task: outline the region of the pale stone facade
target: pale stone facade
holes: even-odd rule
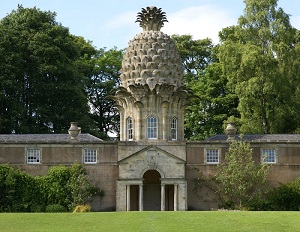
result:
[[[134,141],[134,145],[119,146],[119,178],[117,182],[117,210],[129,210],[134,207],[139,210],[166,210],[166,208],[175,210],[187,210],[185,169],[186,157],[185,146],[179,145],[184,139],[184,113],[192,94],[183,84],[183,71],[180,56],[174,43],[169,36],[160,31],[161,28],[166,21],[165,13],[155,7],[148,7],[138,14],[138,20],[144,31],[137,35],[130,42],[123,59],[121,73],[121,83],[115,97],[120,113],[120,141]],[[137,188],[137,194],[130,196]],[[154,180],[149,180],[154,176],[158,177]],[[168,141],[167,150],[165,145]],[[166,185],[168,190],[166,195]]]
[[[129,211],[134,205],[138,205],[138,210],[159,210],[166,211],[166,201],[169,209],[171,207],[175,210],[187,210],[186,199],[187,192],[186,191],[185,166],[185,161],[155,146],[151,145],[119,161],[119,178],[117,184],[117,210],[125,210]],[[130,192],[132,192],[131,186],[138,186],[138,200],[130,196]],[[165,188],[166,186],[170,187],[171,185],[175,195],[166,194]],[[151,178],[148,178],[146,174],[148,172]],[[158,179],[152,177],[157,175]],[[137,204],[132,203],[131,201],[137,202]],[[170,206],[170,200],[172,205]],[[154,196],[155,202],[153,199]]]
[[[166,20],[165,13],[155,7],[148,7],[140,12],[137,19],[144,31],[131,40],[124,56],[121,73],[121,83],[114,98],[120,111],[120,141],[116,142],[103,141],[89,134],[82,134],[76,123],[72,123],[69,131],[70,135],[49,134],[45,135],[0,135],[0,163],[7,163],[15,165],[34,175],[46,174],[49,167],[56,165],[70,165],[76,161],[83,164],[92,182],[103,190],[105,195],[101,198],[95,198],[91,203],[94,211],[103,211],[156,210],[161,211],[208,210],[218,207],[218,203],[209,189],[196,190],[195,185],[199,168],[205,175],[214,174],[218,163],[223,162],[227,150],[231,140],[237,137],[233,125],[226,130],[226,135],[217,135],[202,141],[188,142],[184,140],[184,112],[193,95],[183,84],[183,72],[179,55],[171,38],[160,30]],[[254,152],[253,158],[256,163],[262,162],[262,152],[269,152],[270,158],[268,162],[273,165],[269,179],[274,185],[294,179],[300,175],[300,135],[244,135],[244,139],[249,141]]]

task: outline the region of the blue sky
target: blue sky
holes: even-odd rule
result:
[[[218,42],[218,32],[223,28],[231,25],[235,25],[239,16],[243,15],[244,4],[242,0],[84,0],[0,0],[0,18],[4,17],[17,7],[18,3],[26,7],[36,7],[42,10],[49,10],[57,13],[56,21],[60,22],[63,26],[68,27],[71,33],[75,35],[82,36],[87,40],[91,40],[93,45],[99,48],[107,47],[108,48],[116,47],[121,49],[127,47],[128,41],[143,30],[135,22],[137,13],[143,8],[150,6],[155,6],[161,8],[166,14],[168,21],[162,29],[162,31],[170,35],[175,34],[192,34],[194,39],[203,39],[209,37],[216,43]],[[278,0],[278,6],[283,8],[285,12],[291,15],[290,19],[293,26],[300,30],[300,0]]]

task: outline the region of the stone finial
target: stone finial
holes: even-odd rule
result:
[[[235,123],[233,122],[227,122],[227,126],[225,130],[225,134],[228,135],[228,140],[233,140],[235,136],[237,130],[235,126]]]
[[[81,129],[82,128],[78,127],[78,123],[76,122],[72,122],[69,124],[71,124],[69,129],[68,130],[69,135],[71,136],[71,140],[77,140],[77,136],[78,136],[81,130]]]
[[[140,11],[137,15],[137,20],[134,22],[139,22],[144,31],[152,31],[150,30],[156,31],[160,31],[164,24],[164,22],[168,22],[164,11],[163,13],[161,9],[154,6],[149,6],[151,7],[142,8],[141,13]]]

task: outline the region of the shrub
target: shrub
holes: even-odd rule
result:
[[[19,169],[9,165],[5,164],[1,164],[0,167],[0,212],[31,212],[31,205],[35,204],[35,199],[31,196],[35,196],[37,190],[35,184],[34,178],[23,171]]]
[[[51,205],[58,204],[63,206],[67,208],[71,201],[70,196],[70,192],[67,186],[68,181],[71,177],[70,168],[69,168],[65,166],[57,166],[49,168],[47,176],[46,176],[41,180],[43,185],[46,192],[47,205]]]
[[[86,204],[84,205],[80,205],[76,206],[74,210],[72,211],[75,213],[90,212],[91,210],[91,209],[90,205]]]
[[[45,212],[45,205],[44,204],[40,205],[35,204],[30,207],[32,213],[33,212],[37,213],[44,212]]]
[[[75,164],[71,167],[59,166],[53,167],[48,170],[48,175],[44,176],[38,176],[34,177],[21,170],[6,164],[0,164],[0,212],[42,212],[45,210],[48,212],[65,212],[67,209],[72,211],[76,205],[83,205],[95,195],[102,196],[103,192],[91,183],[86,174],[82,165],[78,164]],[[60,207],[55,208],[58,204]]]
[[[215,192],[220,198],[221,206],[226,208],[235,209],[247,209],[249,203],[254,199],[261,197],[265,192],[267,188],[267,177],[270,167],[265,164],[256,164],[253,160],[252,155],[253,151],[250,147],[250,143],[242,139],[242,135],[239,140],[233,140],[230,144],[228,152],[226,153],[224,162],[218,165],[215,176],[211,177],[211,181],[215,182],[213,186]]]
[[[300,179],[297,179],[293,181],[282,185],[277,188],[273,189],[268,195],[267,199],[267,203],[269,207],[269,210],[273,210],[294,211],[298,211],[300,208]]]
[[[274,188],[267,193],[264,199],[257,200],[257,199],[251,202],[251,206],[250,209],[253,210],[276,211],[299,211],[300,209],[300,178],[297,179],[292,181],[285,184],[281,184],[278,188]]]
[[[53,204],[51,205],[47,205],[46,208],[45,212],[52,213],[67,212],[66,208],[63,206],[59,204]]]
[[[83,205],[94,196],[103,196],[103,191],[96,187],[92,185],[92,184],[85,172],[83,166],[76,163],[74,164],[73,164],[70,170],[71,174],[71,176],[69,180],[68,179],[67,187],[71,193],[70,198],[71,196],[71,201],[69,205],[68,206],[70,210],[79,205]]]
[[[82,165],[76,163],[71,166],[73,167],[58,166],[50,168],[48,172],[48,175],[41,179],[40,177],[41,191],[45,191],[44,193],[46,197],[48,205],[57,204],[61,205],[66,208],[70,211],[72,211],[76,205],[82,205],[86,203],[93,196],[97,195],[101,195],[102,191],[98,188],[92,185],[92,184],[88,178]]]

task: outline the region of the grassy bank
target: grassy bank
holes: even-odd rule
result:
[[[227,211],[216,211],[204,212],[191,211],[189,212],[112,212],[90,213],[4,213],[0,214],[0,230],[6,232],[10,232],[31,231],[29,232],[53,231],[57,232],[61,231],[65,232],[70,231],[74,232],[79,231],[87,231],[91,232],[96,231],[141,231],[145,232],[150,231],[154,231],[158,232],[165,231],[181,231],[179,232],[194,231],[264,231],[280,232],[287,231],[300,231],[300,212],[249,212]]]

